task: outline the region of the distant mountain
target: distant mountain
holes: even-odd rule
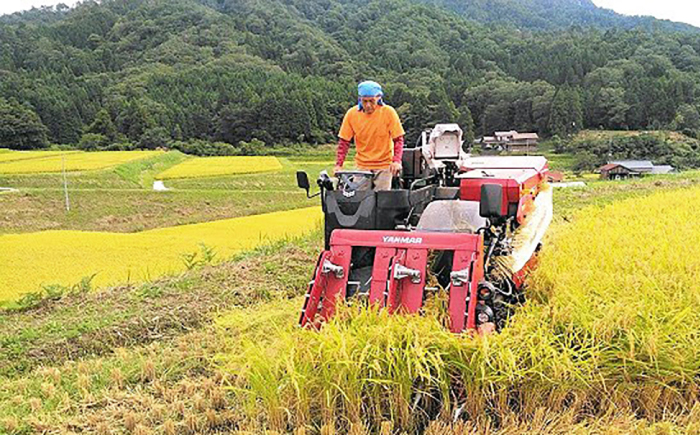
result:
[[[627,16],[597,6],[590,0],[409,0],[414,2],[433,6],[454,12],[465,18],[483,23],[507,25],[522,29],[535,30],[563,30],[573,26],[592,27],[603,29],[637,29],[669,31],[700,32],[700,28],[688,24],[659,19],[649,16]],[[0,16],[0,22],[39,22],[50,23],[60,20],[69,9],[64,3],[53,7],[44,6],[27,11]],[[199,0],[199,2],[213,8],[229,7],[238,2],[227,0]],[[280,2],[299,6],[295,0],[282,0]],[[353,3],[359,6],[358,2],[348,0],[344,3]],[[84,0],[82,3],[89,4],[95,0]],[[239,0],[238,3],[246,3],[246,0]],[[331,0],[325,5],[332,5]],[[302,5],[301,10],[306,9]]]

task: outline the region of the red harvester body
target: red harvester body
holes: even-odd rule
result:
[[[402,180],[407,189],[398,188],[387,192],[355,192],[345,186],[341,189],[319,179],[326,218],[326,249],[320,255],[306,297],[300,319],[301,326],[316,326],[332,317],[338,304],[351,297],[364,296],[369,303],[394,313],[420,313],[427,293],[437,289],[428,282],[431,274],[448,293],[450,328],[455,333],[473,330],[491,331],[502,327],[514,306],[525,301],[522,292],[523,275],[533,263],[543,231],[551,219],[551,213],[542,215],[524,250],[515,245],[517,230],[530,224],[528,219],[538,207],[551,207],[551,195],[548,204],[538,205],[538,197],[544,188],[548,169],[544,157],[466,157],[423,174],[413,168],[407,170],[415,178]],[[493,259],[510,256],[521,259],[505,275]],[[411,154],[404,158],[404,166],[423,157]],[[425,147],[416,151],[426,155]]]

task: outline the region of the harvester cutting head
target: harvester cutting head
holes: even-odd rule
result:
[[[422,306],[428,284],[429,254],[433,251],[452,252],[449,277],[450,281],[449,309],[452,331],[457,332],[476,327],[474,316],[468,315],[475,310],[476,297],[472,299],[472,306],[468,306],[471,294],[475,291],[474,283],[478,283],[483,275],[481,256],[483,249],[483,236],[479,234],[458,234],[425,232],[336,230],[331,237],[331,248],[321,254],[313,279],[310,284],[300,321],[301,325],[313,324],[318,315],[322,319],[328,319],[334,314],[336,303],[349,297],[365,296],[370,303],[393,312],[418,313]],[[366,287],[357,279],[368,279],[366,274],[354,273],[353,254],[362,251],[374,258],[368,266],[370,274]]]
[[[319,180],[326,227],[326,248],[320,255],[306,297],[300,319],[301,326],[316,325],[334,315],[338,303],[354,297],[394,313],[420,313],[428,294],[441,291],[447,292],[450,330],[457,333],[469,330],[491,331],[502,327],[515,305],[524,301],[522,290],[523,276],[532,264],[543,235],[551,219],[551,193],[546,187],[547,161],[542,157],[505,157],[471,158],[461,151],[461,141],[451,125],[437,130],[453,137],[442,140],[434,134],[424,134],[423,146],[405,150],[403,167],[408,176],[398,180],[399,188],[388,191],[353,190],[342,173],[339,183],[331,183],[323,177]],[[458,148],[454,154],[449,151],[450,142]]]

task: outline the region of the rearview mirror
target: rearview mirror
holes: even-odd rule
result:
[[[503,212],[503,186],[499,184],[484,184],[481,186],[480,205],[479,213],[481,217],[488,218],[501,218],[505,216]]]
[[[307,191],[307,196],[310,188],[310,185],[307,173],[303,171],[297,171],[296,174],[297,181],[298,187],[303,189]]]

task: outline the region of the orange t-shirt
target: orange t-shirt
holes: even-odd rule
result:
[[[383,169],[390,166],[393,156],[393,139],[403,136],[405,133],[396,110],[392,106],[383,105],[376,108],[375,112],[370,115],[360,110],[355,106],[345,114],[339,134],[340,138],[350,142],[354,137],[356,151],[355,163],[359,169]]]

